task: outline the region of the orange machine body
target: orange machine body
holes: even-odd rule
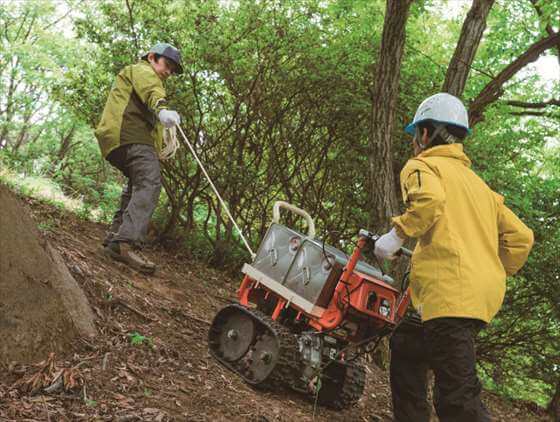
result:
[[[271,304],[271,316],[275,321],[282,315],[289,315],[299,322],[306,321],[308,326],[319,332],[330,331],[334,337],[341,337],[349,341],[360,341],[368,337],[374,331],[388,327],[393,328],[403,316],[410,301],[408,290],[402,293],[387,283],[371,276],[354,271],[367,240],[360,238],[346,266],[343,270],[328,305],[320,311],[320,315],[306,312],[295,304],[275,293],[249,276],[245,276],[238,291],[239,302],[246,307],[251,303],[257,304],[265,302]],[[293,310],[288,314],[287,309]]]

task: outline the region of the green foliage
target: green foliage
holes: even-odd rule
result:
[[[97,401],[92,399],[88,399],[86,398],[85,400],[86,406],[91,407],[96,407],[97,405]]]
[[[506,114],[507,106],[499,105],[488,111],[486,121],[477,127],[477,135],[468,146],[468,150],[478,172],[496,190],[505,196],[506,204],[519,215],[534,232],[535,244],[528,262],[519,275],[508,280],[508,291],[501,311],[483,335],[479,347],[479,355],[484,359],[481,365],[488,378],[495,380],[488,385],[507,395],[533,400],[545,405],[553,392],[553,386],[557,383],[560,360],[560,292],[560,270],[558,263],[560,252],[560,167],[549,165],[559,159],[557,148],[548,148],[547,144],[560,133],[560,123],[553,120],[545,123]]]
[[[42,222],[40,222],[37,226],[40,231],[45,232],[52,232],[55,227],[55,225],[54,220],[50,219],[49,220]]]
[[[6,166],[16,172],[22,179],[14,182],[21,190],[36,194],[47,190],[40,178],[50,178],[54,183],[48,189],[55,191],[62,189],[61,196],[57,191],[57,198],[62,196],[71,197],[84,205],[70,204],[70,208],[77,209],[84,218],[92,218],[90,211],[101,205],[98,219],[108,220],[108,202],[115,196],[106,196],[105,185],[110,188],[115,176],[102,165],[91,128],[86,125],[84,117],[68,109],[61,99],[66,96],[60,89],[60,83],[66,79],[65,75],[88,61],[88,51],[75,40],[64,36],[59,28],[68,22],[61,19],[61,12],[53,1],[39,0],[31,2],[12,2],[4,4],[0,12],[0,23],[4,29],[0,37],[2,44],[0,51],[0,153]]]
[[[137,332],[131,332],[133,333],[128,333],[128,336],[130,340],[131,345],[141,345],[145,344],[152,348],[154,347],[154,344],[152,338],[148,337],[146,337]]]

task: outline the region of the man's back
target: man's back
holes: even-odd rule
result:
[[[162,129],[157,120],[158,107],[165,106],[165,90],[162,82],[148,63],[142,60],[135,64],[127,66],[120,71],[109,93],[101,119],[95,133],[101,148],[103,157],[107,157],[112,151],[122,145],[139,143],[154,146],[161,142]]]
[[[404,200],[411,206],[405,215],[394,220],[398,227],[400,218],[403,231],[409,236],[419,238],[413,258],[411,281],[413,302],[422,314],[424,320],[442,317],[458,317],[479,319],[489,323],[500,307],[504,296],[506,272],[500,256],[500,245],[501,221],[504,210],[503,199],[492,191],[470,168],[470,162],[459,143],[430,148],[408,162],[401,174]],[[525,238],[532,237],[532,233],[518,219],[514,223]],[[415,226],[419,228],[414,234],[409,228]],[[508,225],[513,224],[508,213]],[[415,217],[419,223],[414,224]]]

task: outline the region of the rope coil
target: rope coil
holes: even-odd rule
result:
[[[165,128],[163,134],[163,147],[159,154],[159,160],[167,160],[173,157],[176,153],[179,147],[179,143],[177,138],[177,134],[176,127],[174,126],[170,128]]]

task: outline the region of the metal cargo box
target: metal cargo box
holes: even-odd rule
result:
[[[260,246],[252,266],[260,272],[316,306],[326,307],[340,276],[342,268],[346,265],[348,258],[344,252],[318,241],[280,224],[273,223],[267,232]],[[376,268],[364,262],[359,262],[355,271],[372,276],[394,286],[393,278],[383,274]]]

